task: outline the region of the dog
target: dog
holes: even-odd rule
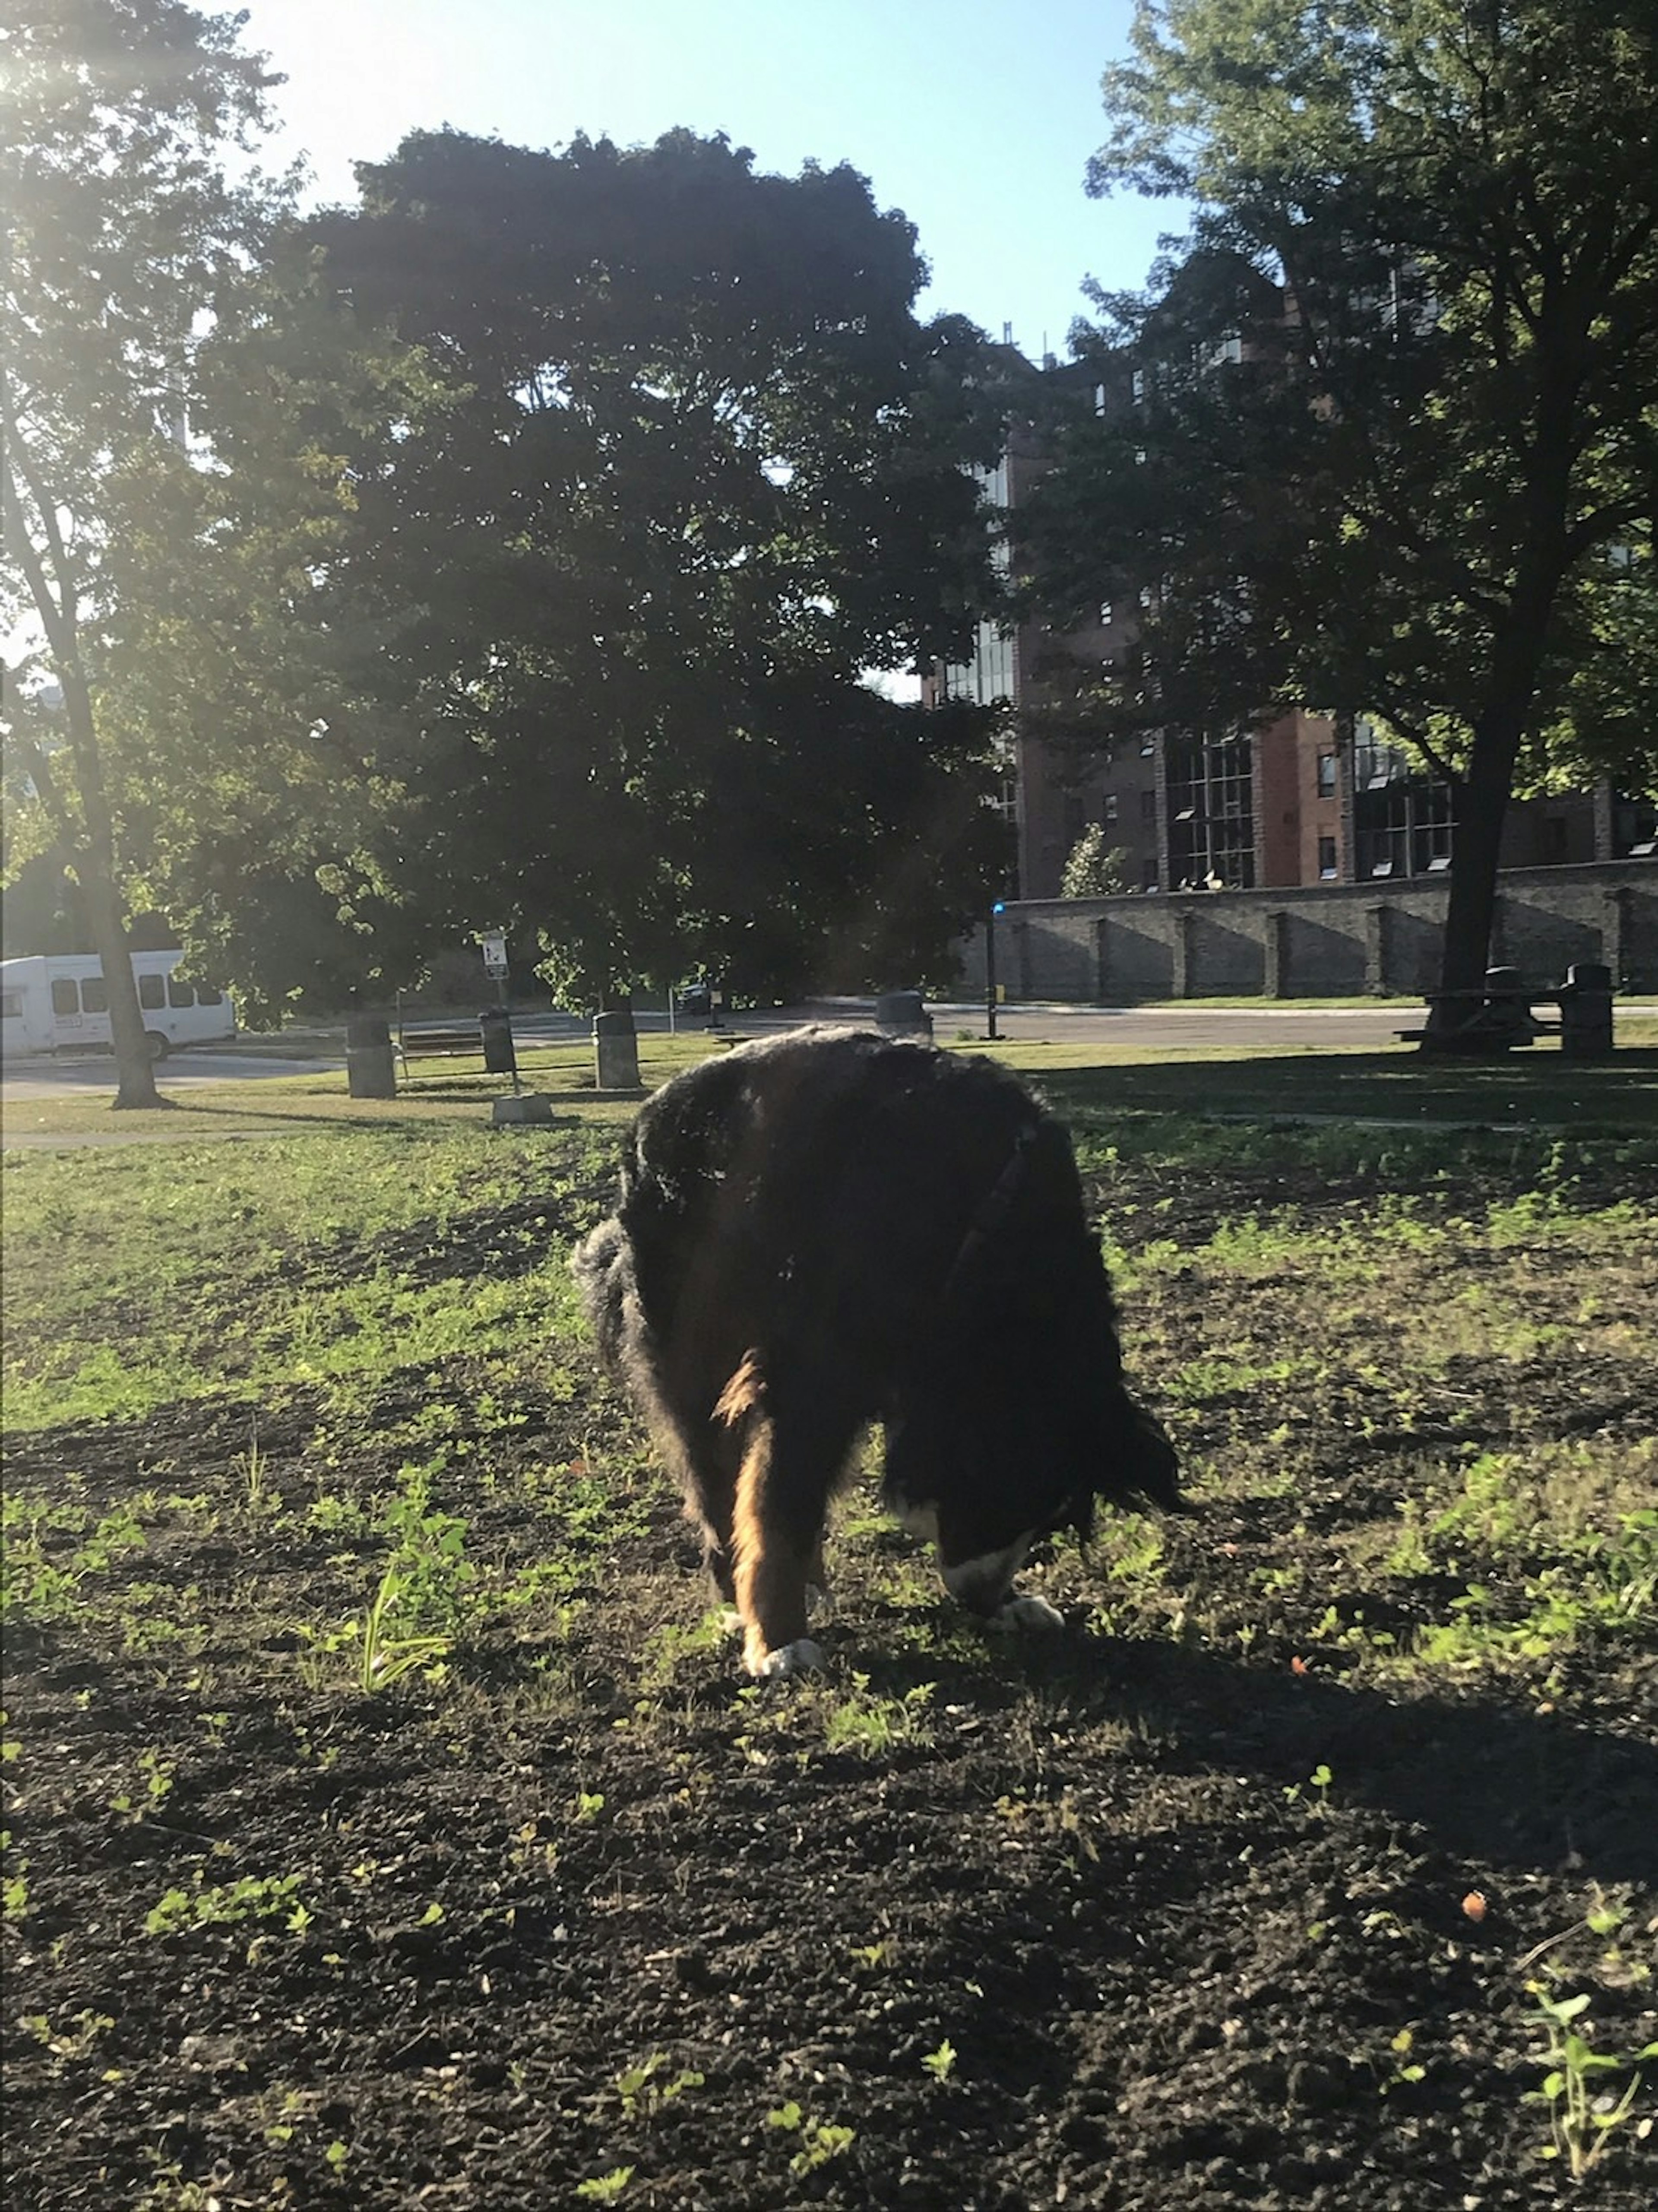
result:
[[[1014,1576],[1039,1535],[1067,1526],[1087,1536],[1098,1498],[1181,1510],[1176,1453],[1162,1427],[1126,1391],[1113,1294],[1065,1129],[1011,1073],[994,1063],[872,1033],[815,1027],[737,1048],[672,1079],[640,1110],[623,1161],[618,1209],[580,1245],[572,1261],[606,1367],[630,1389],[680,1480],[716,1591],[739,1616],[748,1674],[768,1678],[823,1663],[807,1623],[809,1585],[822,1587],[825,1512],[870,1425],[884,1426],[884,1503],[907,1528],[933,1540],[946,1589],[971,1613],[996,1626],[1059,1626],[1061,1617],[1041,1598],[1016,1591]]]

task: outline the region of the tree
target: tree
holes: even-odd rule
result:
[[[1066,859],[1061,877],[1060,896],[1066,898],[1086,898],[1121,895],[1127,890],[1125,848],[1108,845],[1105,826],[1096,823],[1083,832]]]
[[[388,162],[361,168],[361,205],[317,222],[327,277],[354,318],[416,350],[434,380],[435,404],[397,447],[366,448],[355,476],[356,512],[336,580],[339,625],[374,643],[372,680],[407,734],[398,798],[369,842],[377,877],[454,934],[498,926],[537,938],[555,987],[604,1002],[640,982],[707,969],[749,990],[783,992],[868,960],[938,968],[942,943],[978,908],[996,837],[989,729],[969,711],[937,717],[878,696],[865,672],[916,666],[957,648],[989,583],[985,526],[964,465],[993,457],[999,433],[981,334],[955,318],[920,325],[911,309],[924,274],[912,228],[848,168],[756,175],[749,152],[681,131],[633,150],[580,139],[560,155],[444,132],[411,136]]]
[[[1138,592],[1145,607],[1139,647],[1102,686],[1107,728],[1164,726],[1224,734],[1297,703],[1376,715],[1456,789],[1456,827],[1442,981],[1448,990],[1478,985],[1488,957],[1502,823],[1515,785],[1576,757],[1639,773],[1650,745],[1616,708],[1625,644],[1642,594],[1617,562],[1649,580],[1658,453],[1658,22],[1645,0],[1141,0],[1132,60],[1103,79],[1112,134],[1090,167],[1090,188],[1184,196],[1197,206],[1186,258],[1160,267],[1145,299],[1100,297],[1103,324],[1084,337],[1113,387],[1138,374],[1121,404],[1057,426],[1060,462],[1031,507],[1026,555],[1043,604],[1061,615]]]
[[[190,452],[197,337],[256,264],[284,188],[250,171],[234,182],[224,167],[264,125],[264,62],[238,49],[241,17],[205,15],[173,0],[43,0],[8,23],[0,103],[9,236],[0,337],[0,428],[5,444],[6,630],[19,643],[9,674],[7,792],[18,816],[20,860],[48,844],[75,878],[107,984],[120,1108],[160,1104],[128,955],[125,914],[132,879],[145,855],[116,736],[123,708],[115,675],[124,625],[134,617],[115,580],[122,562],[172,501],[190,504],[203,473]]]

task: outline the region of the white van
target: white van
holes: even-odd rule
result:
[[[6,1056],[70,1049],[107,1050],[112,1043],[107,996],[100,963],[95,955],[33,956],[0,962],[0,1052]],[[131,959],[151,1056],[159,1060],[173,1049],[231,1040],[238,1034],[234,1006],[226,994],[181,980],[176,972],[185,957],[179,951],[134,952]]]

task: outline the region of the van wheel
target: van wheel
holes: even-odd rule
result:
[[[160,1062],[167,1057],[169,1050],[169,1042],[164,1034],[157,1031],[146,1031],[145,1042],[151,1062]]]

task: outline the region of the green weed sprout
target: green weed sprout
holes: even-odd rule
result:
[[[1595,2051],[1574,2025],[1586,2012],[1591,1999],[1587,1992],[1558,2001],[1550,1996],[1544,1984],[1535,1980],[1527,1984],[1547,2028],[1548,2042],[1545,2057],[1549,2068],[1540,2091],[1529,2093],[1529,2100],[1549,2104],[1552,2139],[1540,2152],[1545,2158],[1566,2157],[1573,2179],[1582,2178],[1599,2160],[1613,2130],[1628,2118],[1640,2090],[1643,2076],[1636,2072],[1620,2097],[1593,2094],[1592,2077],[1658,2059],[1658,2040],[1649,2044],[1625,2057]]]
[[[702,2087],[705,2078],[701,2072],[684,2068],[671,2081],[659,2081],[654,2078],[666,2062],[662,2052],[653,2052],[643,2063],[625,2070],[616,2081],[616,2088],[623,2102],[624,2116],[630,2122],[641,2118],[652,2119],[663,2107],[680,2096],[686,2088]]]
[[[632,2179],[635,2170],[632,2165],[616,2167],[605,2174],[587,2179],[577,2185],[574,2193],[579,2199],[600,2204],[612,2204],[617,2201]]]
[[[791,2100],[767,2113],[765,2124],[780,2132],[799,2135],[801,2147],[790,2160],[790,2169],[798,2178],[805,2176],[843,2153],[855,2139],[854,2129],[806,2118],[797,2102]]]
[[[395,1564],[386,1568],[376,1595],[364,1616],[360,1686],[368,1695],[389,1686],[410,1669],[441,1661],[450,1650],[450,1640],[446,1636],[428,1634],[394,1637],[386,1630],[386,1618],[410,1585]]]

